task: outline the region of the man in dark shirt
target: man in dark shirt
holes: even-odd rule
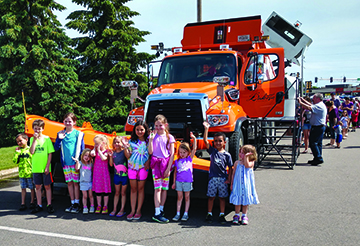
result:
[[[331,94],[331,99],[329,100],[334,102],[334,106],[337,108],[339,108],[341,104],[339,98],[338,100],[335,96],[335,94],[333,91]]]

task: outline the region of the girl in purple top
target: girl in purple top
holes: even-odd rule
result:
[[[192,189],[193,175],[193,169],[192,160],[195,154],[197,146],[196,138],[191,131],[190,136],[193,140],[193,148],[191,151],[189,144],[184,142],[180,144],[178,151],[179,158],[175,161],[174,178],[174,182],[171,189],[176,189],[177,193],[177,213],[172,220],[177,222],[180,218],[180,211],[182,203],[183,197],[183,191],[185,194],[185,211],[181,220],[183,221],[187,221],[189,217],[188,216],[188,212],[190,204],[190,192],[193,188]]]
[[[153,179],[154,183],[154,192],[155,214],[152,219],[160,223],[166,223],[170,221],[163,216],[164,206],[166,201],[167,191],[169,187],[169,179],[171,168],[173,162],[174,156],[174,147],[175,139],[169,132],[167,120],[163,115],[157,115],[154,120],[155,130],[151,133],[149,138],[148,153],[152,156],[150,162],[150,167],[152,170]]]

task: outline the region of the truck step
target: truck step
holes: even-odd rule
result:
[[[293,145],[291,144],[274,144],[275,148],[288,148],[292,149]],[[270,144],[262,144],[262,146],[267,147],[271,147],[274,145]]]
[[[293,138],[292,134],[291,136],[285,135],[286,136],[276,135],[267,135],[267,138],[288,138],[292,139]]]
[[[260,128],[265,129],[293,129],[293,126],[263,126]]]

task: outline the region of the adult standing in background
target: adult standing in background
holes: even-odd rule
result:
[[[356,104],[357,102],[358,107],[358,111],[360,111],[360,104],[359,99],[357,96],[355,99]],[[359,127],[359,122],[360,124],[359,117],[358,115],[357,127]]]
[[[311,114],[312,114],[311,110],[305,109],[303,109],[302,116],[302,124],[303,128],[304,144],[305,148],[303,152],[301,153],[306,153],[308,152],[309,142],[309,138],[311,126],[310,122]],[[309,96],[307,96],[303,98],[311,104],[311,100]]]
[[[332,101],[328,101],[324,103],[328,109],[328,116],[330,131],[330,143],[329,143],[324,146],[329,146],[336,147],[335,142],[336,137],[335,134],[335,128],[334,128],[337,124],[339,120],[339,118],[338,109],[334,106],[334,102]]]
[[[338,108],[339,108],[341,104],[340,100],[336,98],[336,96],[334,92],[331,92],[331,97],[330,101],[331,101],[333,102],[335,107]]]
[[[311,127],[309,141],[309,145],[312,151],[313,156],[314,156],[313,160],[309,160],[308,163],[312,165],[317,165],[323,163],[322,150],[322,143],[324,134],[326,127],[326,121],[327,109],[323,101],[323,96],[321,93],[317,93],[312,97],[313,104],[310,103],[303,98],[299,96],[299,101],[300,105],[306,109],[311,110],[312,114],[310,120]]]
[[[345,101],[341,104],[341,109],[342,111],[347,110],[348,118],[347,131],[350,125],[351,114],[353,110],[354,106],[353,102],[351,102],[349,97],[344,97]],[[342,136],[345,137],[349,136],[348,135],[346,132],[346,136]]]
[[[353,102],[351,102],[349,97],[345,97],[344,100],[345,100],[341,105],[342,112],[343,110],[347,110],[348,116],[350,117],[353,110],[354,105]]]

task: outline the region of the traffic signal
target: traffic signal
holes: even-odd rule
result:
[[[306,81],[306,89],[308,90],[312,88],[312,81]]]
[[[334,82],[333,81],[333,77],[330,77],[330,83]]]
[[[319,82],[318,81],[318,77],[315,77],[315,83]]]
[[[346,77],[344,75],[343,80],[344,84],[346,81]]]

